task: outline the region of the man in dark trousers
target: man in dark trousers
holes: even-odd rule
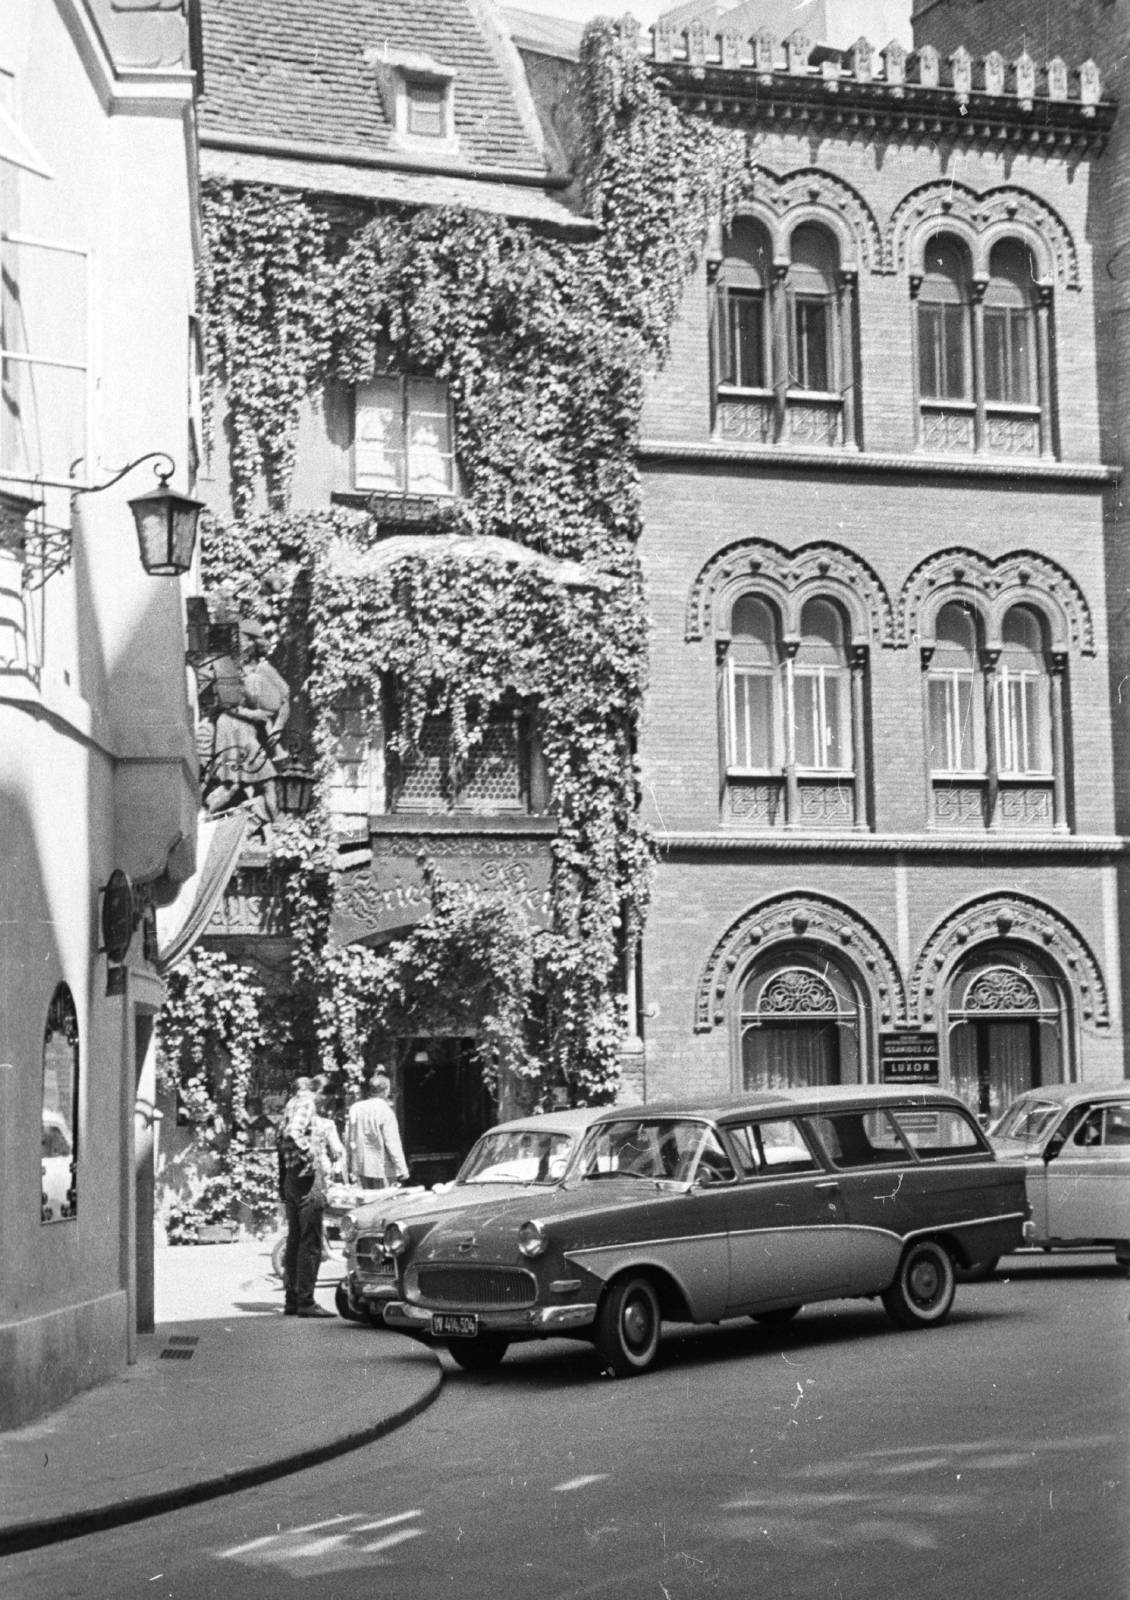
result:
[[[314,1296],[321,1259],[326,1178],[324,1139],[317,1113],[317,1096],[324,1084],[324,1079],[299,1078],[284,1110],[278,1139],[279,1191],[286,1210],[287,1236],[284,1260],[285,1315],[325,1319],[335,1314],[317,1305]]]

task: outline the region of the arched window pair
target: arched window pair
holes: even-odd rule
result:
[[[855,753],[862,748],[862,695],[853,691],[853,668],[849,661],[845,621],[836,604],[824,598],[809,599],[801,611],[799,641],[784,642],[777,613],[768,601],[755,595],[741,595],[732,608],[730,644],[726,662],[726,771],[731,786],[730,815],[742,821],[740,798],[747,780],[771,780],[776,801],[762,820],[856,823],[863,822],[863,795]]]
[[[978,616],[972,607],[952,601],[939,610],[927,671],[926,695],[930,764],[935,794],[935,820],[942,823],[988,821],[990,825],[1066,826],[1062,680],[1048,647],[1044,618],[1035,610],[1023,605],[1013,606],[1002,619],[1000,651],[983,649]],[[955,785],[962,779],[965,807],[955,806]]]
[[[916,331],[921,444],[928,449],[984,451],[996,454],[1052,454],[1049,393],[1050,336],[1047,295],[1040,286],[1033,252],[1018,239],[1001,240],[991,249],[988,279],[975,280],[968,248],[958,237],[941,232],[930,239],[923,255],[923,274],[917,286]]]
[[[790,235],[788,266],[774,262],[768,232],[752,218],[738,218],[725,238],[715,281],[713,344],[719,427],[724,436],[742,437],[760,442],[792,439],[809,443],[836,444],[855,441],[854,392],[856,364],[852,342],[852,277],[841,271],[838,246],[833,234],[817,224],[802,223]]]

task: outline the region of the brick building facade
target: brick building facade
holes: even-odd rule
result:
[[[1126,586],[1111,581],[1118,423],[1105,407],[1094,250],[1113,113],[1096,70],[1022,52],[971,59],[961,46],[835,50],[752,30],[719,34],[682,16],[643,45],[677,103],[747,131],[754,172],[745,198],[687,286],[668,364],[652,380],[643,430],[644,562],[653,621],[650,688],[641,744],[646,810],[661,852],[638,978],[641,1041],[631,1041],[640,1093],[713,1092],[753,1085],[911,1077],[953,1086],[985,1117],[1033,1083],[1124,1076],[1119,875],[1122,823],[1112,726],[1111,614]]]

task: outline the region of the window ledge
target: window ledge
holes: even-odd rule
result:
[[[654,832],[656,845],[662,855],[748,852],[821,852],[890,855],[967,855],[1088,856],[1108,859],[1130,853],[1130,837],[1108,836],[1081,837],[1062,834],[972,833],[879,834],[846,830],[819,833],[814,830],[754,829],[741,830],[732,824],[715,832],[679,831]]]
[[[368,820],[370,834],[460,835],[470,833],[554,834],[559,830],[556,815],[545,813],[504,813],[442,812],[429,813],[394,812],[371,815]]]

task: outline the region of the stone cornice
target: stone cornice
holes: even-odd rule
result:
[[[1118,857],[1130,850],[1130,840],[1119,836],[1075,836],[1035,837],[988,835],[966,836],[887,835],[846,832],[831,834],[784,833],[770,834],[685,832],[652,830],[660,854],[781,854],[902,855],[933,856],[944,855],[1057,857],[1076,858],[1082,856],[1106,858]]]
[[[737,446],[711,442],[644,440],[639,444],[638,457],[642,462],[686,462],[766,469],[803,469],[816,472],[879,473],[928,477],[987,478],[1085,484],[1101,487],[1118,482],[1122,468],[1113,465],[1037,460],[890,453],[847,450],[801,450],[767,446]]]

